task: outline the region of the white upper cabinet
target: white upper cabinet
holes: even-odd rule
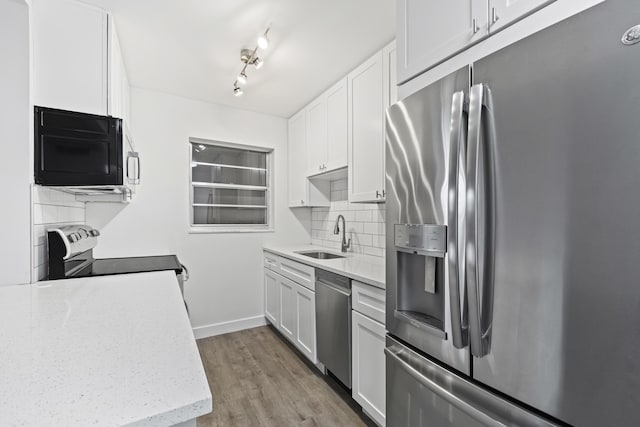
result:
[[[113,19],[106,11],[83,3],[67,0],[33,0],[31,17],[33,33],[33,80],[34,86],[33,97],[34,105],[102,115],[110,115],[124,119],[127,133],[130,115],[130,87]]]
[[[385,93],[385,107],[395,104],[398,100],[397,71],[397,54],[396,43],[395,41],[387,45],[383,50]]]
[[[489,31],[493,33],[511,24],[534,11],[551,3],[556,0],[489,0]]]
[[[308,147],[307,140],[307,135],[306,110],[303,110],[290,118],[288,122],[288,185],[289,207],[293,208],[300,207],[329,206],[330,203],[329,194],[330,181],[312,183],[307,178],[307,151]]]
[[[348,76],[348,150],[349,155],[348,188],[350,202],[379,202],[384,200],[384,129],[385,94],[383,55],[380,51],[353,71]]]
[[[105,11],[82,3],[65,0],[34,0],[32,4],[31,27],[33,31],[33,51],[34,89],[33,98],[35,105],[103,115],[108,114],[108,15]]]
[[[306,161],[307,157],[306,142],[306,125],[305,121],[306,117],[304,110],[289,119],[288,124],[288,162],[289,184],[289,206],[292,207],[306,206],[307,202],[306,181]]]
[[[130,121],[130,86],[127,73],[121,51],[119,39],[115,28],[114,21],[110,19],[109,26],[109,85],[108,114],[119,118],[123,118],[126,127]]]
[[[340,81],[306,107],[307,163],[308,176],[312,176],[336,170],[347,166],[347,119],[347,83],[346,78]]]
[[[338,82],[326,92],[327,119],[326,162],[326,170],[329,171],[346,167],[348,163],[348,120],[347,77]]]
[[[457,0],[451,1],[431,0],[398,0],[397,5],[398,75],[400,84],[484,37],[488,34],[487,0]]]
[[[398,50],[397,61],[398,83],[402,84],[426,70],[435,66],[481,40],[555,1],[556,0],[455,0],[451,1],[429,0],[397,0],[397,34]]]
[[[323,172],[326,167],[327,141],[327,121],[326,98],[323,94],[306,107],[306,121],[307,165],[307,175],[314,175]]]

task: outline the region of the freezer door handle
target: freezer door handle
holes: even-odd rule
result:
[[[464,252],[460,251],[460,242],[464,232],[458,226],[458,220],[460,216],[459,195],[463,193],[466,150],[466,129],[468,118],[468,107],[466,103],[465,94],[462,90],[453,94],[449,153],[448,186],[447,256],[449,269],[449,297],[453,343],[456,348],[465,348],[468,344],[468,328],[466,316],[466,310],[463,310],[462,296],[464,296]]]
[[[489,87],[483,84],[478,84],[471,87],[470,94],[466,175],[465,255],[466,273],[466,286],[469,304],[469,329],[471,353],[477,357],[483,357],[490,352],[493,303],[493,290],[495,230],[495,192],[494,161],[496,138],[493,110],[492,95]]]
[[[503,427],[506,425],[491,417],[453,393],[442,385],[428,377],[424,375],[417,369],[406,361],[401,356],[403,350],[393,347],[385,347],[385,354],[396,363],[396,366],[400,367],[415,380],[435,394],[453,406],[484,425],[489,426]]]

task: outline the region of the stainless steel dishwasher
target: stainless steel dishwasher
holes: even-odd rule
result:
[[[346,386],[351,390],[351,279],[327,271],[316,269],[316,285],[315,290],[317,345],[317,358],[326,368],[330,372]]]

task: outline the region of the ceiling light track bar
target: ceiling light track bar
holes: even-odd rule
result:
[[[253,50],[247,49],[241,49],[241,60],[244,64],[243,68],[234,82],[233,89],[235,95],[240,97],[243,93],[242,85],[246,85],[248,80],[247,71],[247,67],[252,64],[257,69],[261,68],[264,62],[261,58],[257,56],[258,49],[266,49],[269,44],[269,40],[268,35],[270,28],[267,28],[262,36],[259,37],[256,46]]]

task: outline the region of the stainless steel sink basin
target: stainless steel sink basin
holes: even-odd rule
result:
[[[319,251],[306,251],[304,252],[297,252],[298,254],[306,256],[317,259],[324,259],[322,260],[341,258],[345,258],[344,256],[338,255],[331,253]]]

